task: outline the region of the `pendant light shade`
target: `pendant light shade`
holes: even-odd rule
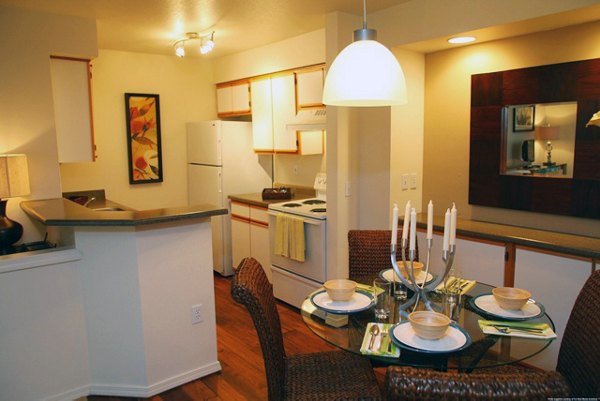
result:
[[[367,29],[366,18],[366,0],[363,0],[364,9],[363,28],[354,31],[354,42],[343,49],[337,56],[329,68],[325,81],[323,95],[323,103],[327,105],[341,106],[370,107],[401,105],[407,102],[405,77],[398,61],[391,51],[376,40],[376,31],[372,29]]]

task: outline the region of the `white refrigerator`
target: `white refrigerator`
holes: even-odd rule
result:
[[[263,188],[272,187],[272,155],[257,155],[253,150],[252,137],[252,126],[250,122],[241,122],[214,120],[215,121],[187,122],[188,198],[188,204],[210,204],[230,209],[228,199],[229,195],[261,192]],[[225,276],[232,275],[231,222],[229,212],[227,215],[212,217],[213,266],[215,271]]]

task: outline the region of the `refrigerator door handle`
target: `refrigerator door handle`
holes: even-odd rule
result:
[[[220,170],[218,173],[218,192],[221,193],[223,192],[222,173]]]

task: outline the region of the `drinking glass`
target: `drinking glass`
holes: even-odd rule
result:
[[[407,299],[408,295],[407,288],[402,282],[398,281],[394,281],[393,286],[393,291],[394,297],[396,301],[405,302]]]
[[[462,298],[461,293],[459,288],[446,288],[444,292],[442,297],[443,301],[443,313],[451,319],[452,321],[457,322],[459,321],[460,314],[462,306],[461,304]]]
[[[380,321],[386,321],[390,318],[391,302],[391,294],[392,282],[382,278],[377,277],[373,283],[373,287],[375,302],[375,306],[374,311],[376,319]]]

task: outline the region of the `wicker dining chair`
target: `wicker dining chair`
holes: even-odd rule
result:
[[[348,233],[349,257],[349,279],[360,283],[372,285],[374,278],[376,278],[381,270],[392,268],[390,256],[391,230],[350,230]],[[419,260],[418,243],[416,245],[415,260]],[[402,230],[398,230],[398,243],[400,241]],[[397,260],[401,260],[400,249],[397,253]],[[405,258],[409,260],[408,250],[405,251]]]
[[[296,400],[324,400],[381,400],[381,393],[372,368],[368,359],[342,351],[328,351],[286,356],[279,317],[271,284],[269,283],[260,263],[253,258],[245,258],[236,269],[231,289],[232,298],[247,308],[252,318],[261,344],[267,379],[269,401]]]
[[[388,400],[518,400],[527,401],[569,397],[591,399],[600,398],[600,313],[600,270],[593,273],[585,283],[575,302],[565,329],[558,357],[556,371],[550,372],[535,370],[513,365],[497,368],[484,369],[476,373],[452,373],[402,367],[389,367],[386,374],[385,391]]]

